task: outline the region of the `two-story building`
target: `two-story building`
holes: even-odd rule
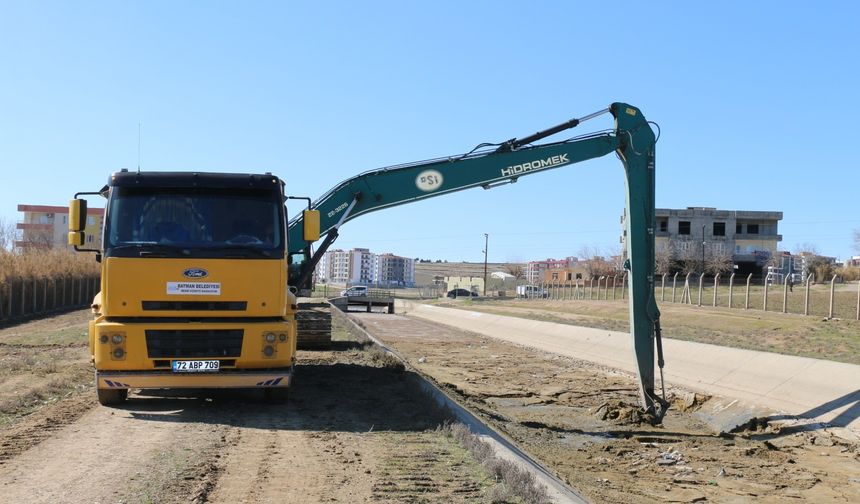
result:
[[[730,258],[738,274],[760,274],[770,258],[776,254],[782,237],[778,232],[778,224],[784,213],[777,211],[720,210],[709,207],[688,207],[684,209],[656,209],[655,248],[658,254],[669,253],[676,261],[695,260],[709,260],[714,257]],[[626,211],[621,217],[622,233],[621,238],[622,248],[626,255]]]

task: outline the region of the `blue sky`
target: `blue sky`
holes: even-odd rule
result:
[[[522,136],[623,100],[637,106],[663,129],[657,148],[657,204],[661,207],[711,206],[722,209],[783,210],[781,249],[794,250],[801,243],[815,244],[821,253],[844,258],[854,253],[852,231],[860,228],[860,216],[853,203],[860,180],[854,159],[859,96],[857,2],[658,2],[516,2],[498,1],[368,2],[0,2],[0,218],[18,220],[17,203],[64,205],[74,192],[100,189],[111,172],[138,164],[138,123],[142,123],[142,170],[273,172],[286,180],[289,194],[318,197],[338,182],[367,169],[466,152],[478,143]],[[607,157],[520,179],[517,184],[487,191],[471,190],[363,216],[343,226],[336,248],[362,247],[413,257],[482,261],[483,233],[490,233],[490,261],[519,261],[574,255],[584,247],[617,249],[624,198],[624,171],[615,156]],[[612,126],[606,115],[575,130],[578,134]]]

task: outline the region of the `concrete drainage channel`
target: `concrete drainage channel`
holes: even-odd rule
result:
[[[534,477],[536,481],[543,485],[552,502],[561,503],[585,503],[589,501],[554,475],[545,467],[518,448],[515,444],[484,422],[476,415],[456,401],[411,365],[402,356],[369,333],[349,316],[332,305],[332,314],[342,319],[353,329],[386,353],[401,362],[406,369],[411,372],[409,376],[426,393],[436,401],[439,406],[448,409],[457,421],[468,427],[475,436],[492,447],[498,457],[514,464]]]

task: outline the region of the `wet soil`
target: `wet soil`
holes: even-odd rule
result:
[[[469,406],[594,502],[798,502],[860,502],[860,444],[837,436],[820,426],[801,431],[786,428],[781,431],[755,422],[735,433],[717,434],[692,413],[708,405],[708,398],[674,390],[679,399],[659,426],[652,426],[638,414],[636,385],[633,377],[613,370],[419,320],[393,315],[357,314],[352,316],[365,328],[408,359],[409,363]]]

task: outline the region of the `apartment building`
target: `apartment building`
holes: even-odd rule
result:
[[[356,248],[350,251],[349,262],[349,284],[354,284],[367,285],[377,282],[378,272],[378,268],[377,255],[364,248]]]
[[[341,250],[330,250],[323,255],[315,270],[317,281],[331,283],[351,285],[410,286],[414,286],[414,259],[401,257],[390,253],[376,254],[365,248],[355,248],[349,251]]]
[[[570,256],[560,260],[550,258],[539,261],[532,261],[527,264],[525,274],[527,282],[531,284],[536,284],[542,282],[546,277],[548,272],[551,279],[552,273],[556,273],[556,277],[560,277],[560,271],[577,267],[578,258]]]
[[[405,258],[389,253],[385,253],[378,256],[376,260],[377,267],[376,268],[377,279],[375,283],[388,286],[409,286],[414,285],[414,260],[410,258]]]
[[[759,274],[770,258],[776,254],[782,237],[778,232],[778,224],[784,213],[777,211],[720,210],[709,207],[688,207],[684,209],[656,209],[655,247],[658,254],[669,253],[676,261],[699,260],[723,256],[731,259],[739,274],[753,273]],[[621,241],[626,260],[626,210],[621,219],[622,234]]]
[[[71,248],[68,244],[68,207],[40,205],[19,204],[16,209],[23,214],[23,219],[17,223],[16,227],[20,231],[20,239],[14,242],[15,248],[40,247],[52,248],[57,247]],[[85,248],[101,248],[104,209],[98,208],[88,208],[85,232]]]
[[[345,284],[349,282],[350,274],[350,252],[338,249],[328,251],[323,255],[316,267],[315,274],[317,281],[330,283]]]

